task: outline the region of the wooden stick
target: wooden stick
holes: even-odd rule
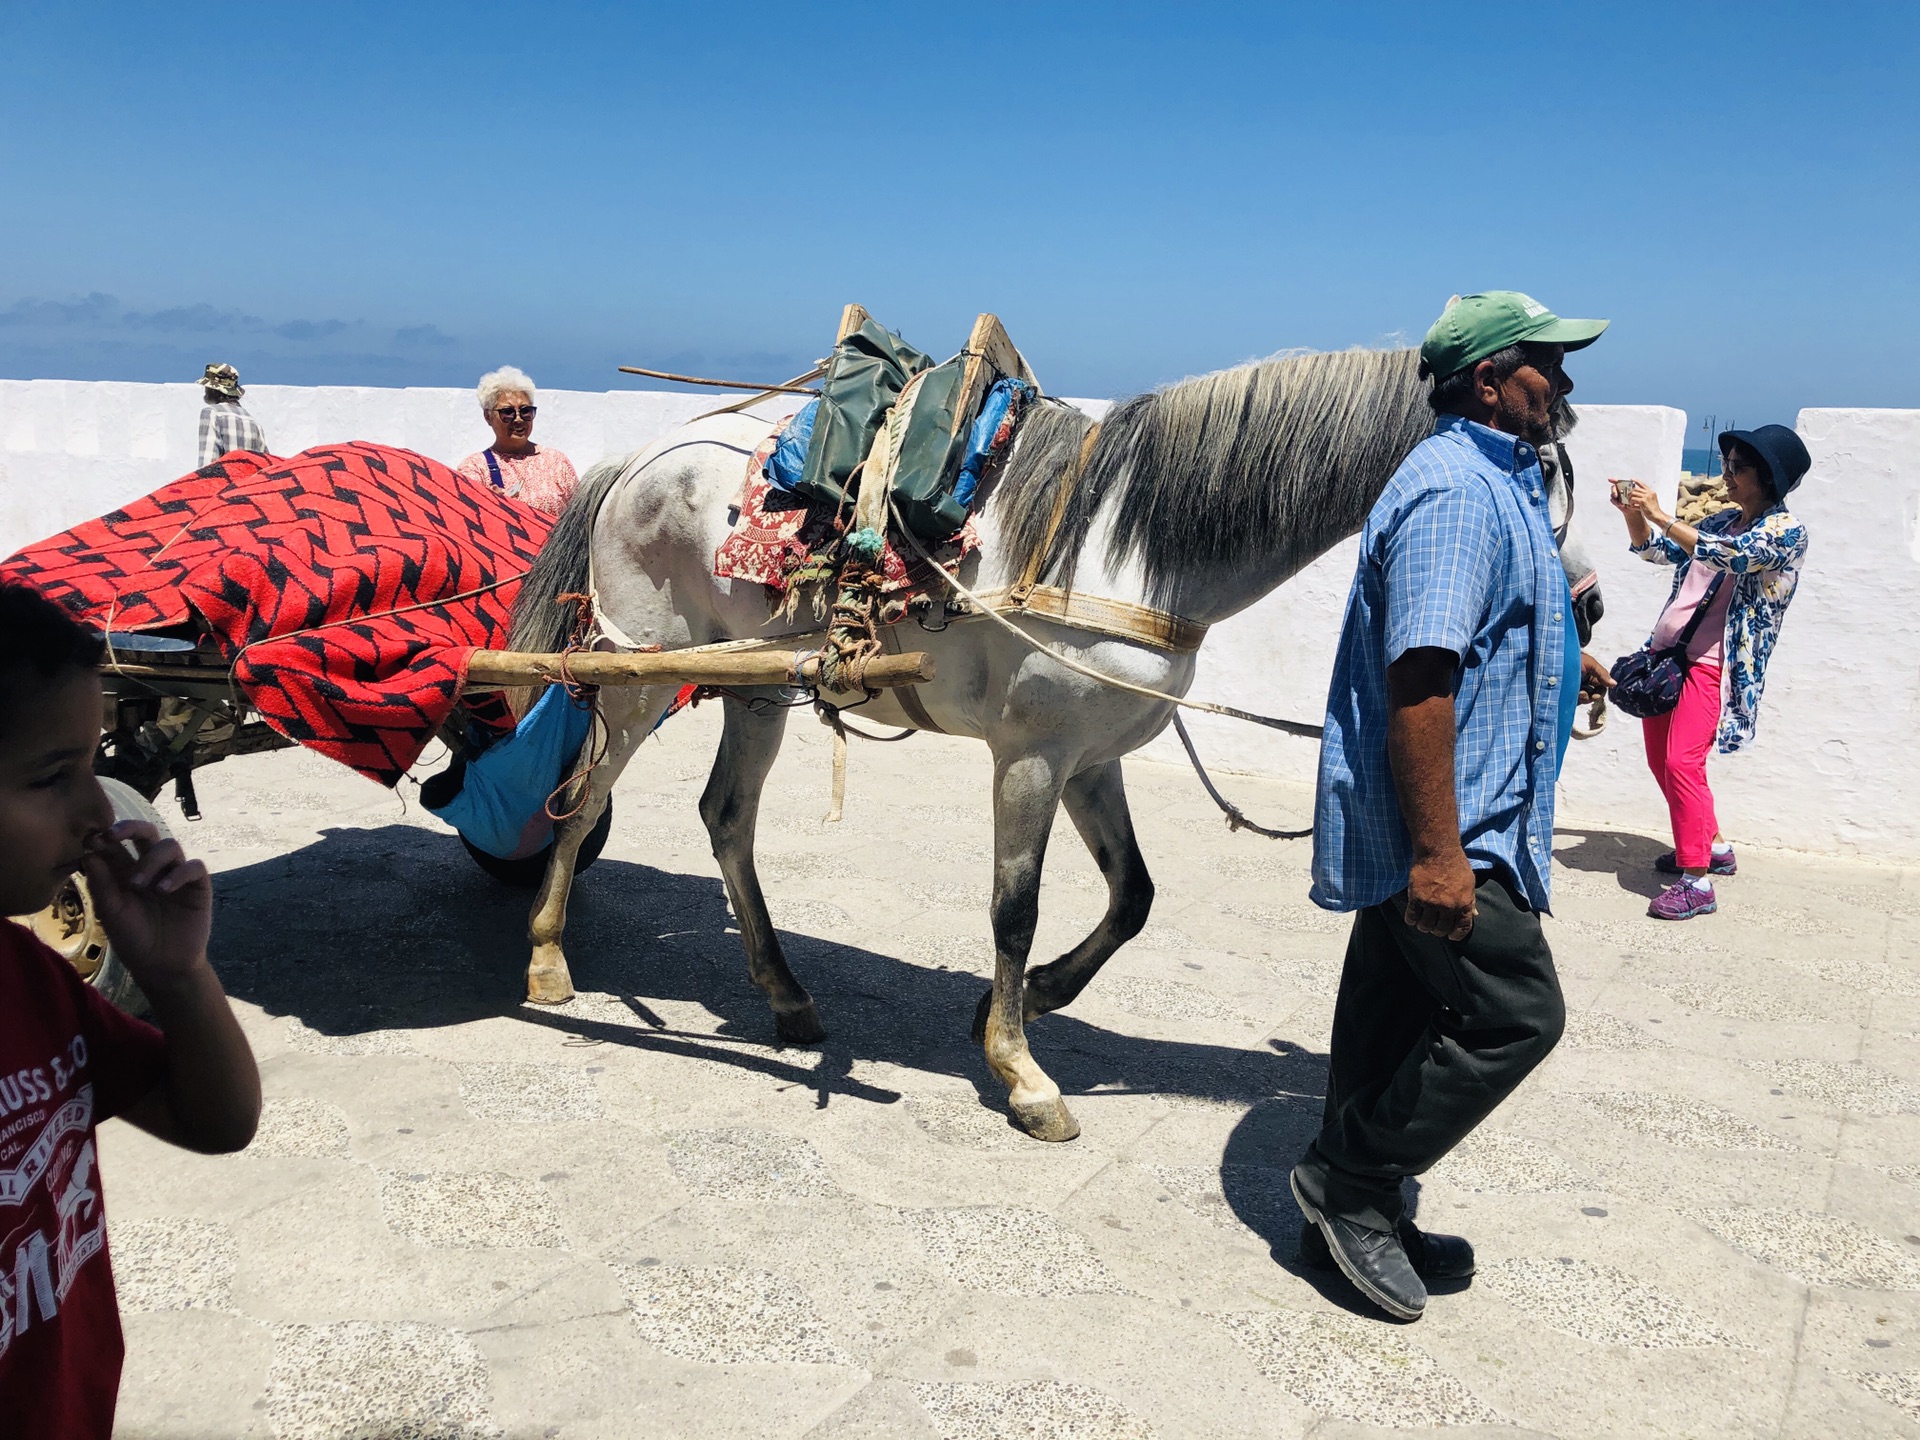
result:
[[[660,684],[695,684],[725,686],[771,686],[795,684],[795,663],[799,664],[799,682],[816,686],[820,679],[820,657],[801,651],[766,650],[741,653],[684,654],[671,651],[627,653],[581,651],[568,656],[567,673],[578,683],[601,685]],[[522,686],[560,679],[561,655],[477,650],[469,660],[468,688]],[[867,665],[865,683],[875,689],[918,684],[935,679],[935,660],[924,652],[876,655]]]
[[[791,383],[781,384],[763,384],[752,382],[740,382],[693,376],[624,365],[618,367],[619,372],[661,379],[678,383],[739,390],[753,391],[764,394],[788,393],[812,396],[820,394],[818,390]]]

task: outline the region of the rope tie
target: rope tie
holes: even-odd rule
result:
[[[1061,652],[1035,638],[984,601],[955,576],[936,566],[933,567],[949,587],[983,614],[1038,653],[1043,654],[1069,670],[1107,686],[1178,707],[1174,719],[1186,749],[1208,792],[1228,815],[1231,829],[1247,828],[1271,838],[1299,838],[1312,832],[1276,832],[1254,824],[1221,797],[1207,776],[1179,720],[1178,708],[1221,714],[1309,738],[1320,739],[1323,727],[1250,713],[1229,706],[1190,700],[1112,676]],[[902,537],[922,560],[928,560],[923,549],[894,512]]]
[[[568,641],[559,652],[557,681],[565,690],[570,703],[583,704],[589,710],[590,720],[585,763],[560,783],[548,796],[542,809],[555,825],[573,819],[585,809],[591,794],[590,777],[604,759],[610,747],[610,734],[599,704],[599,686],[578,681],[572,671],[572,656],[590,650],[595,623],[593,599],[588,593],[570,592],[554,596],[554,604],[575,606],[574,622]],[[556,813],[554,805],[577,786],[579,796],[568,810]],[[648,651],[659,651],[660,645],[641,647]]]

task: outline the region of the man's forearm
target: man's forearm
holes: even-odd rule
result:
[[[1410,836],[1416,861],[1461,851],[1455,783],[1455,745],[1456,721],[1453,696],[1446,692],[1390,708],[1388,722],[1388,756],[1401,811]]]

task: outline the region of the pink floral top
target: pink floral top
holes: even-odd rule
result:
[[[557,516],[566,506],[578,485],[578,478],[567,456],[555,448],[536,446],[530,453],[519,456],[498,454],[489,449],[469,455],[456,467],[459,473],[478,484],[492,486],[497,484],[504,494],[551,516]],[[494,475],[494,466],[498,471],[498,482]]]

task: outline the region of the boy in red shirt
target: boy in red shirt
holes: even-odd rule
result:
[[[115,1114],[171,1143],[207,1154],[239,1150],[252,1139],[262,1100],[255,1061],[207,958],[212,892],[208,871],[146,822],[115,822],[92,768],[102,713],[99,639],[30,588],[0,585],[0,915],[30,914],[47,906],[73,871],[81,870],[114,949],[147,996],[158,1028],[127,1016],[98,996],[69,965],[22,927],[0,919],[0,1432],[43,1440],[109,1440],[124,1349],[109,1258],[95,1139],[96,1125]]]

